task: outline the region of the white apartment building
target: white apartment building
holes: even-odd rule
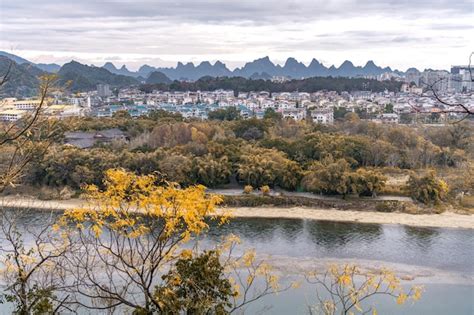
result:
[[[21,118],[25,112],[23,110],[9,109],[0,112],[0,121],[9,122],[14,122],[20,119],[22,119]]]
[[[13,106],[18,110],[23,110],[32,111],[39,107],[42,101],[34,99],[30,99],[28,100],[21,100],[15,101],[13,102]],[[48,104],[42,104],[45,106]]]
[[[281,109],[280,111],[284,119],[285,118],[290,118],[296,120],[302,120],[306,118],[306,110],[301,108],[295,108],[293,109]]]
[[[332,108],[322,108],[320,109],[316,109],[311,111],[311,118],[312,118],[314,122],[321,124],[333,124],[334,122],[334,109]]]

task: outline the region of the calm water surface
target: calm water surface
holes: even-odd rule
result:
[[[431,228],[422,228],[394,225],[382,225],[286,219],[252,219],[236,218],[229,224],[210,233],[206,240],[218,240],[222,234],[232,233],[241,237],[243,247],[255,248],[259,254],[287,256],[296,260],[301,259],[330,260],[341,259],[359,261],[373,261],[378,263],[392,265],[403,264],[404,270],[415,271],[420,268],[453,275],[454,280],[449,277],[432,282],[429,278],[418,280],[417,284],[422,283],[426,290],[422,299],[414,305],[410,304],[400,307],[393,300],[383,299],[377,301],[379,314],[474,314],[474,231],[461,229]],[[275,296],[269,297],[259,305],[273,305],[268,314],[306,314],[307,301],[314,301],[314,287],[303,284],[301,288]],[[254,307],[248,311],[255,314],[260,308]]]
[[[211,230],[207,238],[215,242],[223,235],[231,233],[238,235],[242,240],[242,246],[254,248],[260,253],[297,257],[330,258],[347,258],[376,260],[437,268],[474,274],[473,264],[474,250],[474,230],[435,228],[422,228],[393,225],[382,225],[287,219],[265,219],[235,218],[227,225]]]

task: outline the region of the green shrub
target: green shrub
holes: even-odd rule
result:
[[[424,176],[418,176],[414,174],[410,176],[407,187],[409,193],[412,198],[425,204],[432,204],[437,205],[446,200],[447,195],[449,191],[449,188],[445,181],[436,177],[434,172],[430,172]]]

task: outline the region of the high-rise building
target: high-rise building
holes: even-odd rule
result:
[[[415,69],[408,69],[405,75],[405,82],[409,84],[414,83],[417,85],[419,85],[419,83],[421,75],[419,71]]]
[[[471,92],[474,87],[474,69],[470,66],[456,66],[451,66],[451,79],[450,86],[454,91],[459,92]]]
[[[98,84],[97,87],[97,93],[99,97],[108,97],[112,95],[112,93],[108,84]]]
[[[462,82],[463,78],[461,74],[451,74],[449,82],[449,90],[452,92],[459,93],[463,91],[463,86]]]
[[[451,67],[451,74],[460,74],[461,71],[469,71],[470,66],[454,65],[452,66]]]
[[[420,86],[424,88],[431,88],[439,92],[444,92],[448,90],[448,87],[450,75],[448,71],[425,70],[422,74],[420,81]]]

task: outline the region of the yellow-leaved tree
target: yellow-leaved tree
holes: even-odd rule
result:
[[[407,292],[403,287],[399,278],[391,271],[387,269],[383,269],[379,271],[364,272],[356,265],[347,264],[345,265],[331,265],[326,272],[321,274],[311,273],[306,277],[308,282],[317,286],[316,292],[317,304],[309,308],[311,314],[317,314],[332,315],[339,314],[343,315],[350,314],[377,314],[377,310],[371,299],[377,296],[390,296],[396,299],[397,304],[401,305],[410,300],[415,302],[421,298],[423,287],[419,286],[412,286]]]
[[[69,244],[56,235],[51,229],[55,219],[54,215],[44,215],[42,221],[25,223],[32,218],[32,211],[13,208],[11,209],[0,209],[0,304],[9,303],[13,314],[58,314],[62,311],[72,311],[68,307],[68,295],[61,295],[64,276],[62,265],[65,254],[69,249]],[[3,312],[7,311],[2,307]]]
[[[69,276],[68,283],[64,286],[69,294],[75,298],[73,304],[90,309],[131,311],[135,314],[174,313],[188,312],[225,314],[240,308],[265,295],[286,289],[279,287],[270,267],[262,262],[256,262],[255,255],[249,252],[237,257],[231,253],[238,241],[233,237],[212,249],[199,250],[193,238],[208,231],[210,216],[221,224],[227,221],[228,215],[220,213],[217,218],[216,206],[221,202],[220,196],[206,195],[204,186],[192,186],[182,189],[173,183],[161,182],[153,175],[140,176],[119,169],[106,171],[105,190],[100,190],[95,186],[86,187],[88,203],[80,208],[66,211],[59,221],[56,227],[74,248],[66,254],[66,272]],[[259,290],[254,279],[262,277],[264,285]],[[244,273],[247,280],[243,281]]]

